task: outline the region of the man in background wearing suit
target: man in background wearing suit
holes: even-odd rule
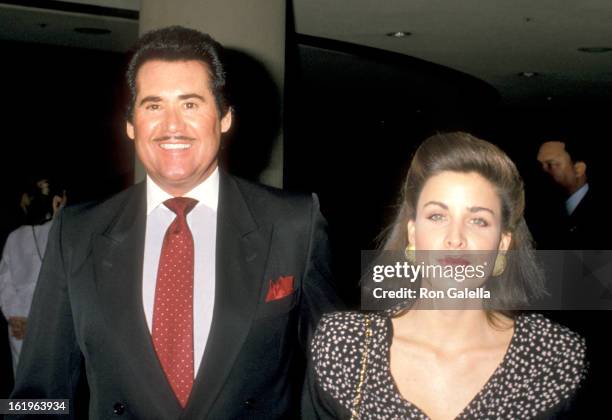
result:
[[[322,313],[334,309],[336,300],[330,281],[327,239],[316,196],[291,194],[231,177],[217,166],[221,137],[232,125],[232,111],[225,95],[225,77],[220,45],[207,35],[177,26],[148,32],[138,42],[127,73],[131,97],[126,129],[147,172],[147,179],[100,204],[65,208],[53,227],[34,302],[12,398],[72,398],[83,359],[90,392],[89,417],[97,419],[119,416],[137,419],[296,418],[303,377],[300,360]]]
[[[561,299],[561,310],[546,313],[552,318],[582,335],[586,340],[588,358],[590,365],[589,374],[574,404],[573,418],[596,418],[607,409],[607,386],[612,369],[611,348],[606,336],[601,329],[603,325],[609,325],[612,321],[612,297],[609,280],[606,275],[590,273],[601,273],[602,268],[610,265],[610,252],[597,250],[609,250],[611,233],[607,206],[597,187],[588,182],[587,171],[591,162],[585,141],[579,142],[566,135],[559,140],[542,142],[537,157],[542,169],[560,190],[562,199],[540,203],[542,213],[538,221],[542,234],[536,238],[540,249],[566,250],[558,254],[567,258],[563,264],[563,279],[549,279],[560,283]]]
[[[548,230],[549,238],[543,238],[544,242],[554,237],[562,242],[554,242],[555,246],[564,249],[602,249],[603,242],[609,239],[602,237],[602,231],[601,220],[597,220],[597,215],[604,215],[601,201],[588,183],[587,174],[588,162],[585,153],[577,143],[566,140],[564,141],[547,141],[541,144],[537,157],[542,169],[558,187],[566,199],[559,205],[558,220],[562,222]],[[549,232],[553,229],[557,232]],[[550,211],[548,215],[550,221]]]

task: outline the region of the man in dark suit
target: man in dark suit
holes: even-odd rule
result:
[[[231,127],[232,111],[225,96],[225,78],[219,45],[207,35],[177,26],[149,32],[140,39],[127,73],[131,95],[127,131],[147,172],[147,180],[99,204],[74,207],[64,210],[53,227],[34,300],[13,398],[73,398],[83,360],[90,392],[89,418],[99,419],[117,416],[138,419],[295,418],[298,414],[299,393],[304,378],[300,360],[321,314],[335,308],[335,296],[330,280],[326,232],[316,197],[287,193],[232,177],[217,167],[221,135]]]
[[[560,197],[564,197],[562,202],[556,203],[549,203],[545,210],[550,227],[547,233],[550,238],[542,238],[543,243],[550,242],[555,248],[570,249],[605,249],[608,239],[602,235],[602,222],[597,216],[604,216],[603,203],[588,181],[587,174],[588,160],[584,148],[575,142],[565,141],[546,141],[540,145],[537,158],[544,172],[548,174],[558,189]]]
[[[601,327],[612,323],[612,292],[608,275],[601,273],[609,273],[610,255],[610,228],[605,200],[597,186],[588,182],[587,170],[592,160],[589,156],[587,146],[584,141],[579,142],[566,135],[555,141],[545,141],[540,146],[537,158],[543,170],[557,186],[560,199],[541,203],[541,215],[535,227],[540,227],[541,236],[536,238],[540,249],[559,249],[559,261],[563,261],[563,277],[560,283],[560,310],[547,312],[550,317],[576,331],[586,339],[587,355],[590,365],[589,373],[575,402],[571,418],[598,418],[606,409],[607,396],[606,391],[612,369],[612,361],[609,356],[611,347]]]

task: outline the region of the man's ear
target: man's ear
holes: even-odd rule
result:
[[[581,177],[585,175],[587,167],[586,163],[582,161],[579,161],[573,164],[574,171],[577,177]]]
[[[225,133],[231,128],[232,122],[233,107],[229,107],[225,115],[222,117],[221,122],[221,133]]]
[[[126,132],[128,137],[132,140],[134,140],[134,128],[133,124],[129,121],[126,121]]]
[[[504,251],[504,252],[508,250],[510,246],[512,238],[512,233],[507,232],[509,233],[502,233],[499,245],[499,251]]]
[[[407,235],[408,243],[412,245],[415,245],[415,224],[414,220],[409,220],[407,223]]]

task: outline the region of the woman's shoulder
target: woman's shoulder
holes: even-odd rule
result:
[[[367,313],[352,311],[343,311],[325,314],[321,319],[315,333],[312,346],[313,354],[317,352],[330,353],[331,349],[336,353],[341,353],[352,352],[354,346],[364,343],[367,330],[375,331],[379,334],[385,329],[387,322],[387,318],[382,315],[374,313]]]
[[[524,341],[528,344],[530,348],[538,352],[542,351],[547,355],[554,359],[563,358],[571,359],[579,362],[584,360],[586,353],[586,346],[584,338],[570,329],[547,318],[541,314],[538,313],[522,314],[517,320],[521,335]]]
[[[587,369],[585,340],[579,335],[568,328],[551,320],[540,314],[521,315],[517,320],[518,335],[516,339],[517,351],[529,366],[530,382],[533,386],[539,389],[538,393],[543,399],[546,395],[553,401],[562,401],[572,396],[585,378]]]
[[[368,346],[369,352],[380,341],[385,339],[385,332],[387,328],[387,319],[382,315],[348,311],[327,314],[323,316],[317,328],[311,347],[311,357],[319,386],[345,406],[349,406],[354,397],[360,374],[364,351],[366,351],[366,336],[370,336],[371,342]]]
[[[350,336],[357,334],[359,336],[367,322],[371,324],[379,324],[384,323],[387,317],[380,313],[352,311],[339,311],[325,314],[322,317],[317,328],[317,333],[327,333],[332,332],[335,334]]]

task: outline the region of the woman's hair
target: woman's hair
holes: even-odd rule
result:
[[[445,171],[464,173],[477,173],[493,185],[501,201],[502,217],[502,232],[512,234],[507,260],[506,268],[501,276],[488,279],[484,287],[491,292],[491,298],[485,301],[491,317],[497,311],[513,318],[516,314],[511,308],[525,308],[531,299],[540,297],[545,293],[543,276],[535,261],[531,235],[523,217],[525,203],[523,182],[515,165],[506,154],[495,145],[463,132],[437,133],[426,139],[416,151],[401,190],[401,196],[396,218],[383,234],[380,249],[396,251],[403,250],[407,245],[407,222],[416,218],[416,206],[423,187],[430,178]]]

